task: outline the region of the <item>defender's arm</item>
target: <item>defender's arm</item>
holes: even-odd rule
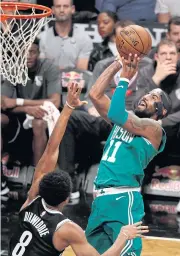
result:
[[[32,183],[31,187],[28,194],[28,197],[25,203],[21,209],[25,207],[28,204],[38,195],[39,191],[39,184],[44,175],[54,170],[56,166],[59,152],[59,145],[61,141],[63,136],[70,116],[74,108],[75,107],[71,108],[71,106],[81,106],[81,105],[86,103],[87,102],[82,102],[79,100],[79,96],[82,88],[78,87],[78,84],[74,84],[72,83],[68,88],[68,94],[67,99],[68,105],[66,104],[63,109],[60,116],[50,137],[46,147],[45,151],[37,165],[35,169],[34,177]]]
[[[56,249],[59,251],[70,245],[77,256],[96,256],[100,255],[95,248],[92,247],[88,242],[85,236],[85,234],[83,230],[76,224],[72,222],[67,222],[69,223],[64,224],[60,229],[55,232],[53,239],[53,243]],[[136,237],[141,237],[142,235],[143,234],[148,232],[148,227],[146,226],[141,226],[142,222],[139,222],[132,225],[129,225],[122,227],[120,232],[116,240],[112,246],[106,251],[102,254],[101,255],[106,256],[119,256],[125,245],[127,240],[129,239],[133,239]],[[64,248],[61,247],[63,246]]]

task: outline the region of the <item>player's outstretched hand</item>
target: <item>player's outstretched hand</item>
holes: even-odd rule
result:
[[[86,102],[88,101],[81,101],[79,97],[80,97],[81,92],[82,88],[81,88],[79,83],[75,82],[69,82],[68,85],[68,91],[66,104],[74,108],[77,107],[81,106],[88,103]]]
[[[149,231],[148,226],[141,226],[142,222],[138,222],[132,225],[127,225],[122,227],[120,233],[120,234],[124,234],[127,238],[128,239],[133,239],[137,237],[143,237],[144,232],[145,233],[148,233]]]
[[[130,53],[128,57],[128,59],[124,59],[124,57],[121,58],[122,63],[123,65],[121,75],[122,78],[126,78],[130,80],[133,78],[136,73],[138,69],[138,66],[140,58],[139,58],[136,53],[134,56]]]

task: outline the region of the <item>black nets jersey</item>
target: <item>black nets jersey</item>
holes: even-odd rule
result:
[[[19,213],[19,220],[18,227],[16,233],[12,237],[10,241],[9,248],[9,256],[57,256],[61,255],[63,251],[60,252],[55,249],[53,245],[53,236],[55,231],[59,228],[65,223],[71,221],[65,217],[61,212],[51,209],[47,207],[43,198],[39,197],[33,200],[30,204]]]

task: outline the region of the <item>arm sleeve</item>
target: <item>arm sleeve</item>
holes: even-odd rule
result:
[[[15,86],[10,83],[10,82],[6,80],[2,83],[1,88],[1,95],[6,96],[10,98],[17,98],[16,91],[16,90]]]
[[[166,118],[162,119],[162,126],[164,127],[169,126],[173,126],[177,124],[178,123],[180,123],[180,111],[178,111],[172,114],[169,114]]]
[[[62,90],[61,91],[60,80],[60,71],[57,67],[52,64],[50,65],[49,66],[46,71],[47,87],[47,96],[49,97],[51,95],[56,93],[61,94]]]
[[[155,10],[155,14],[168,13],[169,11],[168,7],[164,1],[165,0],[157,0],[156,3]]]
[[[125,108],[125,100],[127,88],[128,88],[129,80],[122,77],[115,91],[111,101],[110,107],[108,113],[108,118],[114,123],[121,126],[125,124],[128,118],[128,113]]]

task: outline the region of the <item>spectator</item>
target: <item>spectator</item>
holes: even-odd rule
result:
[[[179,60],[180,58],[180,16],[178,17],[174,17],[169,20],[168,27],[168,31],[166,35],[166,38],[173,41],[175,43],[178,50]],[[154,59],[155,54],[157,51],[157,47],[155,47],[155,48],[151,50],[148,56],[149,57],[152,59]]]
[[[155,0],[107,0],[96,0],[96,2],[101,2],[99,11],[101,12],[105,10],[108,10],[117,13],[118,19],[121,20],[125,20],[130,19],[136,22],[139,21],[144,21],[146,20],[151,21],[155,21],[156,17],[154,12],[155,6]],[[96,6],[98,6],[98,3],[96,3]]]
[[[3,110],[1,114],[1,124],[2,128],[3,140],[8,139],[12,141],[18,136],[18,133],[22,127],[21,126],[25,119],[27,114],[35,118],[32,121],[32,129],[33,139],[32,143],[33,147],[33,160],[35,167],[41,156],[44,151],[47,142],[46,127],[46,123],[43,119],[45,111],[39,107],[43,105],[44,101],[51,101],[58,109],[60,105],[60,94],[61,94],[59,82],[59,70],[48,60],[38,60],[39,52],[39,41],[35,40],[31,47],[29,51],[29,55],[27,59],[28,73],[30,78],[25,86],[19,85],[13,86],[10,82],[6,81],[2,84],[1,93],[1,107]],[[24,148],[28,146],[24,144]],[[9,136],[13,136],[10,139]],[[26,140],[27,145],[27,139],[25,136]]]
[[[88,157],[91,156],[90,163],[96,163],[100,160],[102,152],[102,147],[101,142],[105,141],[109,135],[111,131],[112,126],[103,119],[96,110],[89,100],[87,108],[87,112],[83,111],[74,111],[68,123],[66,131],[61,143],[60,149],[59,160],[59,164],[60,168],[64,170],[69,172],[73,180],[74,184],[77,184],[76,167],[75,169],[76,163],[80,163],[82,166],[87,165]],[[93,74],[89,82],[88,91],[89,91],[98,78],[109,65],[114,61],[115,57],[110,57],[97,63],[94,69]],[[112,76],[112,80],[108,82],[110,85],[108,91],[105,93],[111,98],[116,85],[114,80]],[[128,110],[132,110],[132,101],[134,100],[133,96],[136,94],[130,94],[126,101]],[[79,195],[78,188],[79,187],[75,185],[73,193],[71,198],[77,198]],[[140,62],[140,67],[145,65],[149,62],[149,58],[145,58]]]
[[[116,56],[117,55],[117,51],[115,43],[115,33],[114,35],[115,29],[115,24],[117,21],[117,15],[114,13],[110,11],[105,11],[99,14],[97,19],[98,31],[103,40],[103,42],[95,45],[95,46],[90,56],[88,68],[92,72],[97,62],[101,60],[112,56]]]
[[[109,57],[116,56],[118,55],[118,52],[116,47],[115,38],[117,34],[118,36],[119,30],[120,30],[126,26],[134,24],[133,22],[129,20],[115,22],[117,23],[115,24],[112,23],[111,28],[108,33],[108,27],[106,24],[107,20],[107,17],[109,20],[110,18],[110,16],[108,17],[108,15],[116,17],[115,14],[112,13],[108,11],[100,14],[99,14],[98,18],[99,22],[98,23],[98,27],[99,33],[104,39],[102,43],[96,45],[93,50],[90,57],[89,64],[89,70],[93,71],[95,64],[99,61],[105,59]],[[114,18],[114,22],[116,19],[117,18]],[[107,30],[106,31],[106,26],[107,26]]]
[[[56,20],[54,26],[46,30],[40,34],[40,45],[41,57],[51,58],[57,66],[61,69],[69,68],[77,68],[83,70],[87,70],[89,59],[90,54],[93,48],[91,39],[74,25],[72,23],[72,16],[75,11],[75,7],[73,4],[73,0],[54,0],[52,10]]]
[[[137,80],[137,89],[138,87],[136,98],[138,99],[148,91],[150,91],[158,87],[165,91],[168,94],[172,101],[172,108],[171,112],[167,117],[162,120],[162,125],[165,130],[167,134],[167,141],[166,146],[164,152],[157,158],[163,157],[164,163],[170,151],[171,153],[179,151],[179,145],[177,145],[178,133],[180,126],[180,61],[178,61],[178,52],[175,43],[167,39],[163,39],[159,44],[157,48],[157,52],[155,56],[155,61],[140,70]]]
[[[157,19],[159,23],[168,23],[171,17],[176,16],[180,16],[180,1],[178,0],[158,0],[156,1],[155,12],[156,16],[157,14]]]

